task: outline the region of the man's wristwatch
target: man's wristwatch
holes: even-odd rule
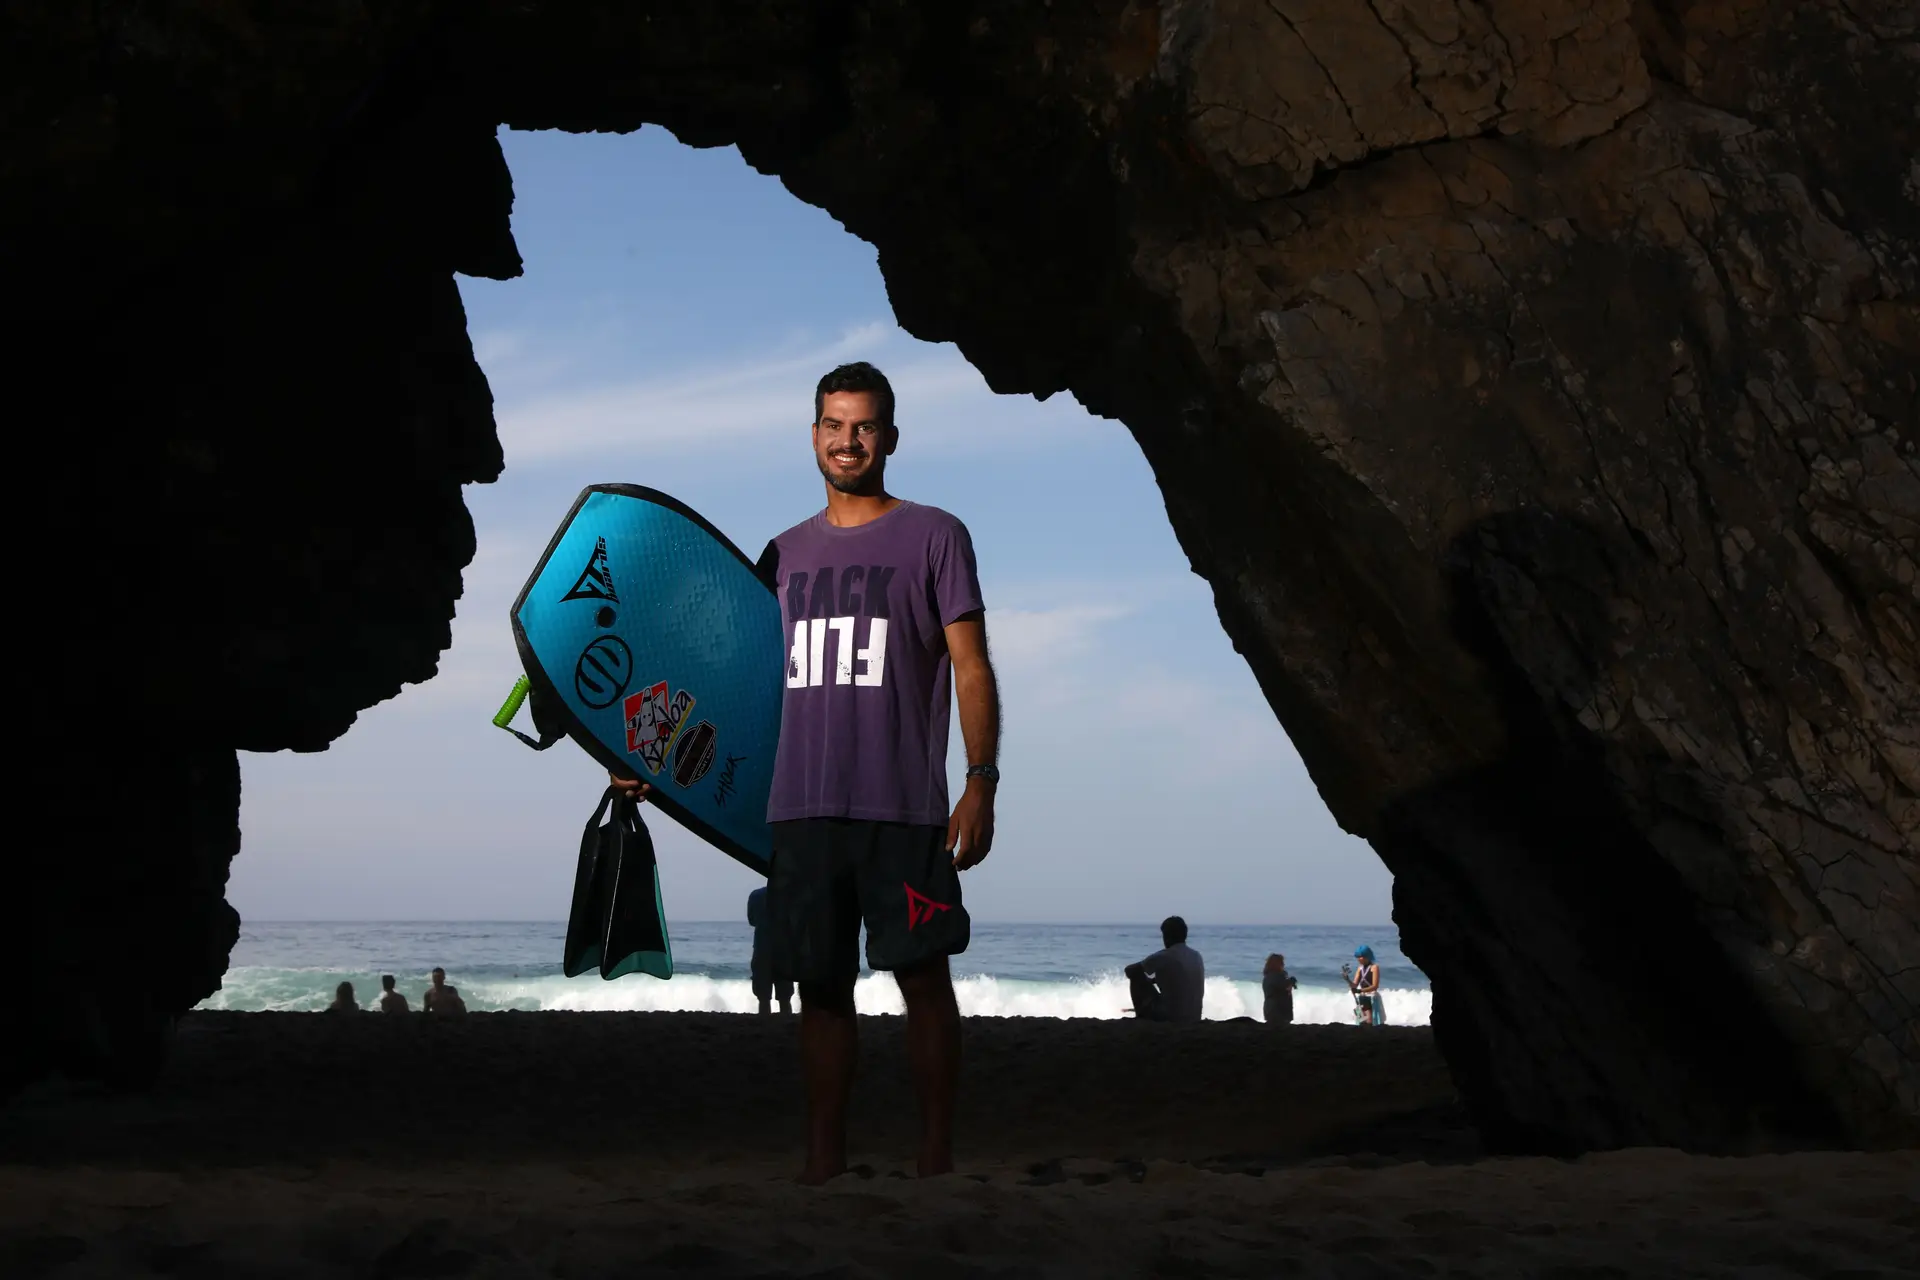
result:
[[[994,764],[976,764],[968,767],[965,774],[967,781],[979,776],[996,786],[1000,778],[1000,772]]]

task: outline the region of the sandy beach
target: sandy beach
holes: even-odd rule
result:
[[[908,1177],[915,1119],[897,1018],[863,1018],[862,1078],[851,1125],[855,1171],[821,1190],[794,1186],[801,1136],[793,1019],[697,1014],[494,1014],[455,1020],[202,1012],[185,1019],[169,1071],[152,1096],[112,1097],[55,1083],[35,1087],[0,1113],[0,1275],[609,1276],[1723,1275],[1888,1276],[1920,1274],[1920,1153],[1804,1154],[1726,1160],[1638,1150],[1569,1161],[1485,1158],[1465,1123],[1426,1030],[968,1019],[958,1174],[922,1182]]]

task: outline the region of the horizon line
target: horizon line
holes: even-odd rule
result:
[[[250,920],[242,917],[242,931],[249,925],[286,924],[425,924],[429,925],[536,924],[566,925],[565,917],[481,917],[469,918],[365,917],[259,918]],[[1344,921],[1335,922],[1209,921],[1196,922],[1189,918],[1188,927],[1263,928],[1390,929],[1397,933],[1397,924],[1389,920],[1384,922]],[[1003,926],[1008,925],[1074,927],[1159,927],[1159,921],[1141,920],[983,920],[974,916],[973,925]],[[678,924],[747,924],[742,916],[719,919],[682,919]]]

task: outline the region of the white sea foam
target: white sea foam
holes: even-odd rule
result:
[[[748,980],[684,973],[666,982],[638,975],[607,983],[593,976],[571,979],[555,976],[466,980],[458,985],[473,1010],[658,1011],[753,1012],[758,1007]],[[973,975],[956,979],[957,998],[963,1015],[1114,1019],[1126,1016],[1131,1004],[1127,981],[1119,973],[1110,973],[1078,980],[1046,982]],[[228,972],[223,988],[199,1007],[209,1009],[253,1010],[315,1010],[325,1007],[338,980],[352,981],[363,1004],[379,992],[375,975],[312,969],[237,967]],[[1203,1011],[1207,1019],[1261,1018],[1262,998],[1259,983],[1215,977],[1206,982]],[[1346,990],[1303,986],[1295,992],[1295,1020],[1299,1023],[1345,1023],[1353,1021],[1353,1000]],[[905,1008],[893,979],[876,973],[862,978],[854,990],[858,1010],[867,1014],[901,1014]],[[1388,988],[1385,994],[1387,1019],[1392,1025],[1428,1025],[1431,1008],[1431,991]],[[418,992],[407,991],[410,1001],[418,1008]]]

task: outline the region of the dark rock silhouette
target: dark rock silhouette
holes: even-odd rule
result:
[[[105,1072],[219,980],[236,922],[219,894],[237,838],[233,748],[320,750],[364,708],[432,675],[474,540],[459,490],[503,465],[451,273],[517,274],[496,125],[595,131],[664,125],[693,146],[728,144],[876,246],[899,322],[922,338],[955,341],[998,391],[1072,394],[1131,429],[1156,471],[1175,531],[1335,815],[1388,862],[1405,948],[1434,979],[1436,1030],[1470,1110],[1493,1145],[1554,1151],[1646,1142],[1733,1151],[1800,1143],[1892,1144],[1920,1138],[1919,682],[1920,133],[1916,11],[1897,0],[1315,0],[715,6],[408,3],[332,10],[28,2],[0,54],[9,93],[0,243],[21,327],[16,436],[41,436],[25,482],[25,607],[56,612],[63,650],[29,672],[29,723],[50,738],[25,791],[43,818],[15,852],[28,937],[79,1013],[48,1011],[14,1079],[54,1064]]]

